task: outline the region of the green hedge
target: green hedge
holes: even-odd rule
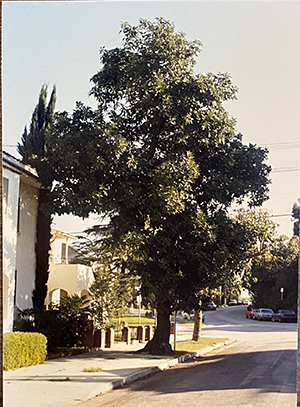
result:
[[[39,333],[25,332],[13,332],[9,333],[4,333],[3,340],[3,362],[4,370],[16,369],[21,367],[39,364],[44,362],[47,352],[46,348],[47,342],[47,338],[43,335]]]

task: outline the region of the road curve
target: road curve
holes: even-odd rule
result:
[[[80,407],[116,406],[121,407],[167,407],[198,406],[221,407],[225,406],[234,407],[294,407],[296,403],[296,345],[297,325],[247,320],[245,317],[246,307],[239,306],[230,308],[221,308],[216,311],[206,312],[206,323],[202,331],[202,336],[227,337],[237,339],[235,344],[212,352],[190,363],[182,364],[167,371],[161,372],[147,379],[91,400],[85,403],[79,404]],[[189,331],[193,327],[181,326],[181,330]]]

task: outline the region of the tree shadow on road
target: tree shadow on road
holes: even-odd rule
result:
[[[161,394],[172,393],[213,391],[218,390],[230,390],[255,389],[261,392],[296,393],[297,350],[276,350],[274,351],[239,353],[221,353],[198,357],[193,362],[181,364],[167,371],[159,373],[143,384],[137,383],[132,385],[132,390],[141,391],[147,391],[151,390]],[[169,383],[166,388],[165,382]]]

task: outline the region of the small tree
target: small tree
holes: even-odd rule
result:
[[[267,306],[276,311],[283,308],[297,310],[298,284],[297,286],[298,276],[298,264],[299,238],[295,235],[289,240],[283,236],[279,236],[271,249],[272,257],[268,261],[253,266],[253,280],[251,286],[251,290],[255,303],[259,306]],[[283,298],[281,298],[281,288],[285,288]]]
[[[123,266],[122,257],[124,253],[115,247],[108,245],[108,241],[104,238],[107,234],[107,225],[98,225],[88,230],[89,233],[88,238],[84,238],[79,241],[76,246],[79,253],[79,258],[85,262],[93,265],[95,280],[89,290],[90,292],[89,304],[95,327],[102,329],[112,325],[112,318],[120,318],[124,316],[135,294],[135,287],[136,278]]]
[[[246,230],[248,241],[247,247],[245,249],[245,258],[248,262],[248,270],[255,264],[262,264],[272,259],[272,249],[277,241],[278,237],[276,230],[276,225],[270,218],[270,213],[266,210],[253,208],[251,209],[247,209],[241,208],[235,212],[234,219],[236,223],[241,225]]]
[[[120,318],[124,316],[133,298],[133,282],[128,273],[124,274],[119,270],[104,269],[100,265],[95,272],[96,279],[90,288],[91,297],[90,302],[91,313],[94,319],[95,327],[99,329],[105,328],[111,326],[113,318]]]

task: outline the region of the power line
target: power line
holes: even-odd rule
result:
[[[278,214],[274,215],[270,215],[270,217],[287,217],[287,216],[291,217],[293,215],[291,214]]]
[[[292,142],[290,143],[278,143],[268,144],[264,145],[264,147],[274,149],[291,149],[300,148],[300,142]]]
[[[269,146],[284,145],[288,145],[288,144],[292,145],[296,144],[300,144],[300,142],[298,141],[291,141],[287,142],[277,142],[264,144]]]
[[[272,171],[272,173],[287,172],[299,171],[300,170],[300,166],[296,166],[294,167],[282,167],[274,168]]]
[[[284,196],[294,196],[295,194],[295,192],[291,193],[287,193],[277,194],[271,194],[273,199],[273,197]]]

